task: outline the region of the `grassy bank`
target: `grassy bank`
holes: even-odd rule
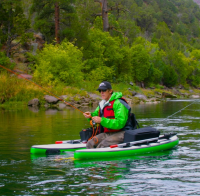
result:
[[[30,83],[29,83],[25,80],[17,78],[15,75],[10,75],[6,73],[2,74],[0,74],[0,98],[1,102],[19,102],[27,101],[33,97],[36,97],[41,98],[41,97],[43,94],[42,90],[40,89],[36,86]]]
[[[43,97],[47,94],[50,95],[47,91],[51,92],[57,96],[66,95],[68,96],[67,100],[70,100],[70,98],[76,96],[74,95],[86,96],[88,92],[93,93],[99,93],[95,90],[98,88],[99,82],[83,81],[80,86],[76,87],[65,86],[64,84],[60,84],[57,86],[44,86],[41,88],[34,84],[23,79],[18,79],[15,75],[11,75],[5,72],[0,74],[0,107],[5,107],[7,108],[27,105],[28,101],[34,98],[38,98],[41,102],[45,102]],[[142,89],[135,85],[131,85],[126,83],[121,83],[117,84],[112,84],[113,90],[122,92],[124,96],[131,97],[132,95],[131,91],[135,91],[142,94],[146,95],[147,97],[156,96],[156,94],[164,92],[174,93],[172,89],[168,90],[164,90],[160,85],[159,88],[151,89]],[[200,94],[200,90],[194,88],[192,93],[187,90],[179,89],[180,93],[196,94]],[[75,99],[79,99],[79,96],[75,97]]]
[[[39,87],[40,84],[36,85],[30,82],[23,79],[20,79],[14,75],[11,75],[6,73],[0,74],[0,103],[1,107],[3,105],[7,107],[12,106],[15,102],[15,105],[21,103],[23,106],[23,104],[27,105],[28,101],[34,98],[38,98],[41,102],[44,101],[44,95],[51,95],[51,93],[58,96],[64,95],[68,95],[68,99],[69,98],[77,94],[81,95],[82,96],[86,96],[87,94],[86,90],[82,88],[70,87],[68,87],[63,84],[61,84],[57,86],[42,86],[42,88]],[[84,86],[89,87],[89,84]]]

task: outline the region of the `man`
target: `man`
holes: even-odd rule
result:
[[[100,124],[100,129],[102,133],[99,134],[92,138],[92,139],[88,141],[86,147],[89,148],[93,148],[98,147],[96,148],[108,147],[111,145],[117,144],[123,142],[125,130],[132,129],[132,126],[130,120],[130,112],[131,108],[130,107],[127,103],[122,97],[122,93],[120,92],[113,92],[110,82],[105,81],[101,83],[100,84],[98,89],[97,89],[101,94],[102,101],[100,102],[98,107],[96,108],[94,112],[90,113],[91,112],[86,112],[83,114],[86,118],[90,118],[92,117],[93,122]]]

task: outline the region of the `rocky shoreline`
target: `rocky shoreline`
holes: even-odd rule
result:
[[[97,107],[100,100],[101,100],[101,96],[94,93],[87,93],[87,95],[85,96],[76,95],[72,97],[68,97],[67,95],[63,95],[59,97],[59,99],[49,95],[45,95],[43,100],[42,101],[43,105],[41,105],[41,101],[37,98],[35,98],[29,101],[28,104],[29,107],[38,108],[36,107],[42,106],[46,108],[50,108],[55,107],[53,108],[63,109],[67,107],[72,107],[69,105],[71,105],[77,108]],[[167,100],[165,99],[189,98],[196,99],[200,98],[200,94],[198,93],[194,93],[192,89],[186,93],[182,93],[177,89],[174,88],[167,92],[166,91],[160,92],[156,91],[152,94],[145,95],[134,91],[130,91],[132,95],[124,96],[124,97],[131,106],[137,104],[156,104]]]

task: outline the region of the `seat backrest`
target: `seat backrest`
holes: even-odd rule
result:
[[[135,129],[140,128],[140,127],[136,119],[134,114],[132,113],[130,113],[131,123],[133,127],[133,129]]]

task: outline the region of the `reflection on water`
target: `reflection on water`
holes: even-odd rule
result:
[[[59,110],[53,111],[32,111],[28,109],[21,111],[0,111],[0,145],[1,149],[0,158],[0,194],[3,195],[199,195],[200,191],[200,129],[199,125],[200,113],[200,105],[197,101],[185,109],[177,113],[175,113],[190,104],[192,100],[185,100],[177,101],[176,100],[154,105],[141,105],[133,107],[132,109],[138,119],[140,126],[153,126],[159,129],[162,133],[177,132],[180,142],[178,147],[168,151],[141,156],[123,157],[94,161],[74,161],[73,156],[73,152],[67,152],[67,154],[43,156],[30,155],[30,147],[35,144],[44,144],[53,143],[57,140],[77,139],[82,128],[89,127],[88,122],[83,118],[82,114],[72,109]],[[170,118],[166,120],[167,116],[171,116]]]

